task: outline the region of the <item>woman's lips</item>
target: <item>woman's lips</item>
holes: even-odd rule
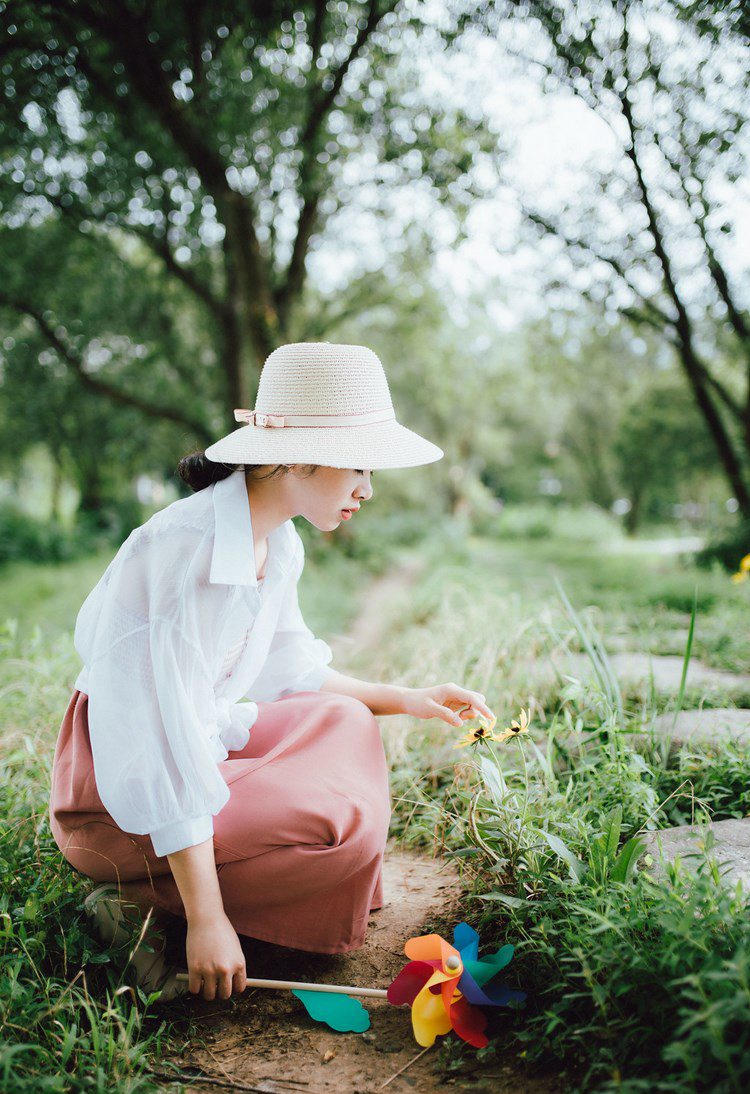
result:
[[[350,519],[353,514],[357,509],[352,510],[348,509],[342,509],[340,511],[344,519],[346,520]]]

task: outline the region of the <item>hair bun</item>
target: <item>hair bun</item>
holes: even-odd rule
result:
[[[177,470],[180,477],[194,493],[226,478],[240,466],[214,462],[206,458],[204,451],[195,451],[184,456],[180,459]]]

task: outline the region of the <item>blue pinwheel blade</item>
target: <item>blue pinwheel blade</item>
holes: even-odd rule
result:
[[[299,998],[312,1018],[328,1025],[332,1029],[342,1032],[363,1032],[370,1027],[370,1015],[358,1000],[348,995],[318,991],[307,991],[300,989],[292,989],[292,993]]]
[[[513,990],[503,985],[491,985],[486,988],[478,985],[465,965],[464,971],[459,980],[458,988],[470,1004],[495,1006],[504,1005],[512,1001],[521,1001],[526,998],[526,993]]]
[[[521,1002],[525,1000],[527,996],[526,992],[511,989],[504,985],[491,985],[484,990],[492,1005],[506,1005],[511,1002]]]
[[[462,922],[455,926],[454,931],[453,945],[458,950],[461,955],[462,961],[471,960],[476,960],[478,956],[479,936],[477,932],[466,922]]]

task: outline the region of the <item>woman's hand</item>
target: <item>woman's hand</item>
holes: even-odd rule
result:
[[[426,688],[417,689],[411,688],[406,689],[404,700],[404,712],[415,717],[427,719],[437,717],[455,726],[462,726],[464,721],[483,715],[493,721],[495,716],[486,704],[484,696],[480,693],[471,691],[452,683],[448,683]]]
[[[188,918],[186,949],[189,977],[189,991],[194,994],[202,993],[204,1000],[228,999],[233,992],[245,991],[247,978],[245,957],[237,934],[226,914],[222,912],[209,918]]]

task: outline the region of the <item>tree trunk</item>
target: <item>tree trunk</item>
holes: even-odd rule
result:
[[[50,507],[52,520],[57,523],[61,523],[62,514],[60,508],[63,479],[61,463],[59,453],[52,449],[51,456],[53,465],[51,489],[51,502]]]
[[[630,536],[634,536],[640,528],[642,511],[643,490],[639,489],[631,492],[630,501],[630,509],[624,516],[624,525],[626,533]]]

